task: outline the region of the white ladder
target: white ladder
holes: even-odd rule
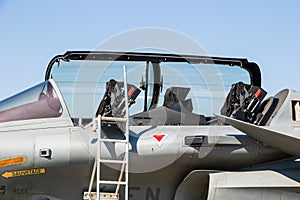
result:
[[[128,200],[129,193],[128,192],[128,181],[129,177],[128,172],[129,168],[128,164],[129,154],[129,116],[128,107],[129,109],[128,101],[127,78],[126,71],[126,67],[124,64],[123,68],[124,74],[124,83],[125,103],[125,107],[126,111],[125,118],[105,117],[98,115],[97,120],[98,125],[97,126],[97,139],[98,143],[97,150],[97,156],[96,156],[92,174],[91,178],[88,192],[85,192],[83,199],[92,200],[104,200],[119,199],[119,195],[120,187],[124,185],[124,200]],[[125,123],[125,134],[124,132],[125,139],[110,139],[102,137],[102,121],[108,122]],[[124,155],[123,160],[117,159],[101,159],[101,147],[103,143],[121,143],[125,144]],[[120,173],[118,179],[119,180],[103,180],[101,177],[101,173],[100,166],[103,164],[117,164],[121,165]],[[100,185],[116,185],[115,193],[106,193],[100,192]],[[97,173],[97,181],[96,192],[92,192],[93,183],[94,181],[95,173]]]

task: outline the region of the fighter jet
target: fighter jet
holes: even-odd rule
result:
[[[180,55],[163,53],[124,52],[71,51],[55,56],[50,62],[46,70],[45,81],[0,102],[0,199],[58,200],[79,199],[143,199],[147,200],[188,199],[298,199],[299,189],[297,166],[298,146],[297,126],[299,118],[297,97],[299,93],[289,90],[285,90],[266,103],[261,102],[266,93],[261,87],[261,73],[258,65],[243,58],[232,58],[191,55]],[[265,111],[261,106],[270,104],[277,101],[274,111]]]

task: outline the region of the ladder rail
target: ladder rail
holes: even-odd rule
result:
[[[102,116],[98,115],[98,122],[97,120],[98,126],[97,137],[98,141],[97,152],[97,156],[96,161],[97,159],[97,178],[96,195],[96,199],[99,200],[100,200],[100,174],[101,176],[100,171],[101,171],[100,168],[100,163],[101,153],[100,155],[101,147],[101,142],[102,144],[101,140],[100,142],[102,129],[101,126],[101,117]]]
[[[125,190],[125,200],[128,200],[129,192],[128,182],[129,174],[128,175],[129,167],[128,163],[129,161],[129,107],[128,100],[127,75],[126,67],[124,64],[123,68],[124,74],[124,80],[125,98],[126,116],[126,127],[125,131],[126,143],[125,158],[126,162],[125,171],[125,183],[126,181]]]
[[[97,158],[95,158],[93,169],[90,182],[88,192],[88,196],[89,200],[91,200],[91,198],[90,198],[92,193],[92,189],[95,175],[96,174],[97,166]]]
[[[121,169],[119,177],[118,182],[121,182],[123,177],[124,170],[125,166],[125,163],[123,163]],[[120,188],[120,184],[118,184],[115,191],[115,195],[117,195],[119,192]]]

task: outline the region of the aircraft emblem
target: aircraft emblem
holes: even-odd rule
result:
[[[159,146],[160,147],[165,139],[167,135],[168,134],[157,134],[153,135],[153,138],[155,138],[155,140]]]

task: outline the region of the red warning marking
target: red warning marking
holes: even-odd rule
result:
[[[261,95],[262,91],[261,89],[258,89],[255,94],[254,96],[257,98]]]
[[[135,89],[134,87],[131,87],[128,92],[128,96],[130,96],[134,93]]]
[[[153,135],[154,138],[159,142],[166,136],[164,135]]]

